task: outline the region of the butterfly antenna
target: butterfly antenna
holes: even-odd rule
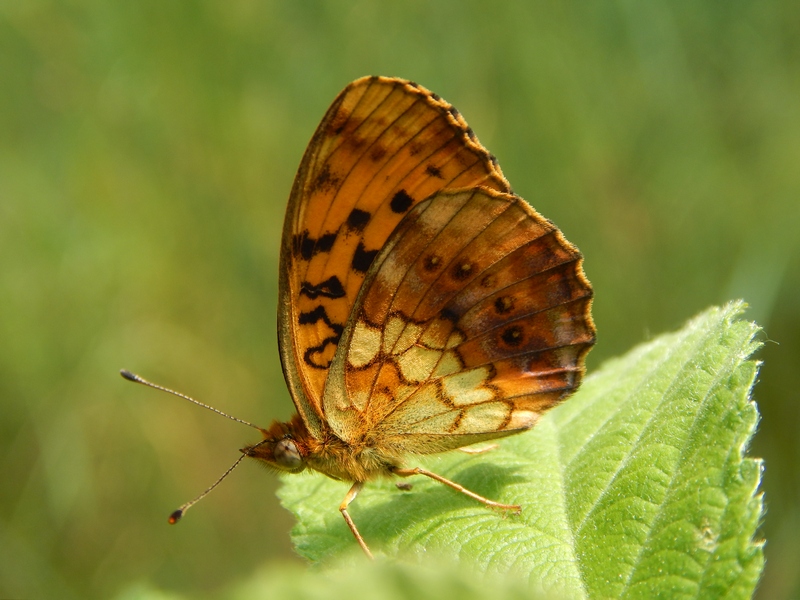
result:
[[[170,515],[168,521],[171,524],[176,524],[183,516],[188,509],[206,496],[226,478],[240,463],[243,459],[249,455],[249,452],[243,452],[241,456],[227,469],[219,479],[193,500],[187,502],[182,505],[172,513]],[[268,440],[262,440],[263,441],[256,444],[252,447],[254,448]]]
[[[141,384],[171,394],[189,401],[201,407],[205,408],[231,420],[247,425],[263,432],[262,428],[242,419],[230,415],[211,406],[194,399],[184,394],[151,382],[123,368],[120,372],[121,376],[127,380]],[[219,481],[212,486],[198,498],[187,505],[193,504],[205,495],[219,483],[238,464],[242,457],[222,476]],[[180,512],[185,507],[181,507],[175,514]],[[189,506],[183,505],[187,508]]]

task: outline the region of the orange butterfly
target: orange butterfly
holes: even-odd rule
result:
[[[287,423],[272,423],[261,442],[244,448],[241,452],[281,471],[299,472],[309,468],[353,484],[339,508],[359,544],[370,557],[371,553],[346,509],[366,482],[379,476],[424,474],[490,506],[519,511],[519,506],[495,503],[425,469],[404,467],[407,455],[441,452],[525,431],[547,410],[576,390],[584,372],[584,358],[596,339],[590,312],[592,289],[582,270],[582,257],[554,225],[513,194],[494,157],[486,151],[454,107],[412,81],[367,76],[348,85],[330,107],[307,148],[293,186],[284,223],[280,268],[279,339],[283,370],[298,414]],[[188,504],[172,515],[176,521]]]

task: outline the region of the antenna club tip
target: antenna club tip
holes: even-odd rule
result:
[[[183,510],[181,509],[176,509],[169,517],[168,522],[171,524],[175,524],[182,518],[183,514]]]
[[[137,376],[131,372],[125,369],[121,369],[120,371],[120,375],[127,380],[136,382],[137,380]]]

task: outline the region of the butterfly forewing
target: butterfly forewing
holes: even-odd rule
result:
[[[443,191],[416,207],[397,228],[369,270],[333,364],[324,400],[325,416],[336,434],[350,442],[381,443],[402,452],[426,452],[448,449],[509,434],[532,426],[540,414],[576,388],[583,373],[583,357],[594,342],[594,329],[589,312],[592,290],[582,271],[580,254],[554,226],[517,197],[481,187],[458,192]]]
[[[374,77],[357,80],[344,90],[330,108],[309,145],[298,172],[288,206],[284,228],[281,261],[279,332],[284,370],[298,410],[312,433],[318,433],[325,416],[321,403],[329,368],[365,277],[377,255],[397,225],[416,204],[442,189],[480,185],[506,192],[510,189],[495,161],[479,143],[456,110],[440,98],[413,83],[397,79]]]

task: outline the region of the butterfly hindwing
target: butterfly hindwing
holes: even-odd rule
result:
[[[369,270],[332,366],[324,400],[325,417],[335,433],[349,443],[367,442],[373,438],[402,452],[428,452],[460,447],[480,440],[503,436],[532,426],[540,414],[578,387],[583,371],[583,359],[594,341],[594,327],[590,316],[591,288],[582,271],[582,259],[577,249],[564,239],[559,230],[518,197],[484,188],[440,192],[413,209],[390,237]]]
[[[493,157],[481,146],[456,109],[412,81],[371,76],[353,82],[335,99],[311,141],[296,176],[285,219],[282,242],[279,311],[279,339],[284,372],[297,409],[312,434],[319,434],[325,417],[321,402],[328,372],[363,281],[374,260],[397,225],[421,201],[442,189],[481,186],[507,192],[509,187]]]

